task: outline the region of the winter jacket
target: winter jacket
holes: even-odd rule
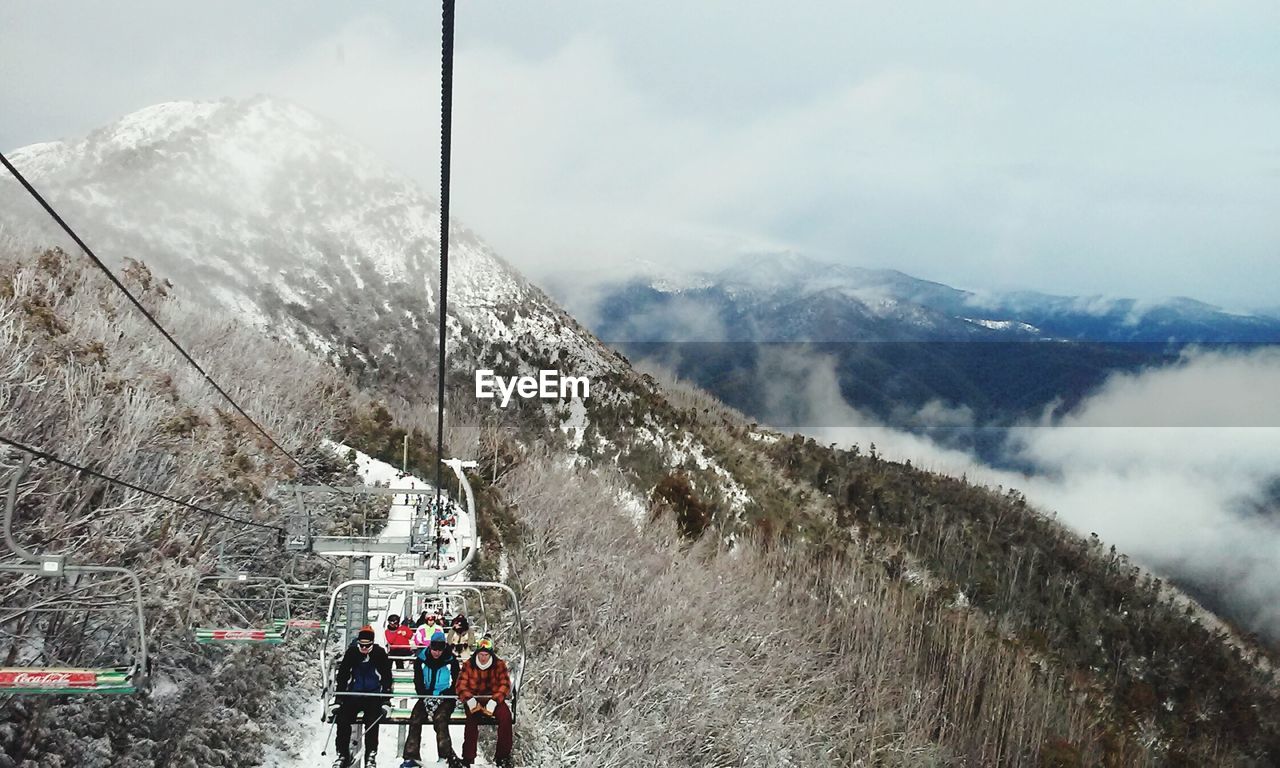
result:
[[[433,623],[420,623],[413,632],[413,645],[416,648],[424,648],[431,644],[431,636],[439,632],[443,632],[439,625],[433,625]]]
[[[422,649],[413,659],[415,691],[421,696],[451,696],[455,694],[455,688],[460,672],[458,659],[446,650],[439,659],[433,658],[428,650]]]
[[[510,691],[510,677],[506,663],[495,656],[489,668],[485,670],[478,667],[474,654],[462,667],[456,689],[459,700],[464,701],[473,697],[489,697],[500,702],[505,701]]]
[[[395,630],[389,629],[385,631],[385,635],[388,647],[392,652],[398,655],[409,655],[406,653],[410,648],[413,635],[413,629],[407,625],[401,624]]]
[[[461,659],[465,661],[471,654],[476,642],[474,631],[469,629],[465,632],[459,633],[451,629],[447,634],[447,642],[452,648],[455,654]]]
[[[392,663],[385,650],[380,646],[374,645],[367,656],[361,652],[353,641],[346,651],[338,668],[336,683],[338,692],[392,693]]]

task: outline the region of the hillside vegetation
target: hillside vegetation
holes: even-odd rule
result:
[[[830,558],[798,557],[794,547],[745,542],[726,552],[707,539],[690,546],[668,519],[633,521],[619,502],[629,491],[596,475],[533,460],[507,476],[501,487],[517,508],[524,543],[510,559],[534,626],[532,647],[537,648],[524,728],[526,739],[545,746],[545,765],[633,766],[654,764],[699,766],[956,765],[1031,764],[1061,741],[1094,761],[1100,753],[1087,711],[1026,657],[987,633],[981,620],[899,587],[881,571]]]
[[[796,562],[845,563],[848,569],[877,571],[923,598],[926,606],[960,606],[985,622],[987,633],[1060,683],[1073,700],[1089,702],[1094,721],[1084,743],[1058,743],[1053,758],[1071,766],[1099,763],[1110,765],[1280,765],[1280,700],[1273,652],[1204,622],[1188,600],[1094,537],[1086,540],[1028,505],[1017,491],[993,490],[884,459],[855,447],[844,450],[799,437],[768,433],[699,391],[668,382],[663,393],[655,389],[638,408],[706,445],[707,456],[748,492],[751,500],[737,512],[726,502],[721,474],[687,458],[676,466],[656,466],[647,446],[622,451],[617,461],[658,506],[669,511],[687,540],[760,538],[774,543]]]
[[[194,578],[253,559],[262,570],[283,572],[288,564],[273,532],[239,526],[37,461],[21,487],[15,530],[24,546],[67,555],[73,563],[124,565],[137,571],[142,579],[154,674],[152,694],[120,697],[5,697],[0,700],[0,766],[110,766],[114,768],[248,766],[280,717],[274,705],[278,692],[294,680],[305,653],[299,647],[282,654],[248,650],[234,654],[197,648],[185,626]],[[30,255],[0,250],[0,434],[103,472],[208,508],[278,526],[279,512],[259,504],[269,481],[289,478],[295,472],[216,395],[97,271],[56,250]],[[141,264],[125,269],[123,279],[176,336],[287,449],[324,477],[340,470],[320,447],[318,437],[332,433],[351,396],[338,374],[241,326],[185,310]],[[89,663],[104,640],[84,629],[95,620],[95,604],[70,600],[71,614],[44,638],[43,652],[66,663]],[[40,585],[8,576],[0,601],[10,608]],[[19,651],[7,616],[0,653],[12,660]],[[20,461],[16,451],[0,446],[5,480]],[[299,577],[317,576],[318,563],[298,562]]]

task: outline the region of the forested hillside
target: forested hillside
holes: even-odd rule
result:
[[[518,750],[527,765],[633,765],[652,756],[674,765],[1108,765],[1265,765],[1277,760],[1276,687],[1267,655],[1207,627],[1181,598],[1096,541],[1081,540],[1010,492],[998,493],[867,455],[762,430],[706,396],[623,368],[603,381],[615,391],[576,426],[566,426],[559,406],[495,416],[457,393],[447,436],[450,452],[474,456],[486,547],[476,575],[506,575],[525,599],[533,652]],[[75,560],[124,563],[143,574],[156,669],[151,694],[121,699],[6,700],[1,738],[7,765],[255,765],[257,748],[274,740],[284,690],[312,649],[297,643],[281,653],[198,651],[184,630],[185,608],[195,574],[219,568],[217,551],[283,572],[289,565],[274,536],[245,535],[234,525],[39,465],[23,486],[18,529],[29,546],[64,546]],[[28,254],[7,250],[0,271],[2,433],[131,481],[265,524],[279,524],[284,512],[267,497],[272,482],[302,475],[227,409],[99,275],[57,250]],[[357,390],[340,372],[240,325],[193,312],[141,263],[130,262],[123,278],[245,407],[318,477],[344,473],[319,445],[332,436],[396,461],[403,434],[414,435],[410,467],[425,475],[433,470],[431,402]],[[298,573],[322,573],[327,565],[303,559]],[[328,522],[340,529],[348,509]]]

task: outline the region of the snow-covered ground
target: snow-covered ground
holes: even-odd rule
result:
[[[268,768],[313,768],[332,765],[337,756],[333,747],[333,726],[321,722],[322,707],[318,691],[313,691],[310,702],[297,705],[302,713],[294,722],[294,726],[284,729],[282,742],[266,751],[262,765]],[[362,480],[369,485],[382,485],[395,488],[432,489],[433,485],[419,478],[404,475],[394,467],[357,451],[357,463]],[[387,523],[379,538],[389,540],[409,538],[414,505],[414,497],[398,495],[393,498]],[[407,726],[388,726],[381,729],[377,768],[398,768],[402,761],[402,745]],[[371,599],[369,623],[377,629],[381,641],[387,613],[402,613],[398,606],[403,604],[402,597],[391,596],[380,600]],[[371,564],[371,578],[399,580],[406,578],[406,571],[397,571],[394,557],[373,556]],[[428,723],[423,729],[422,746],[423,765],[444,766],[444,761],[435,762],[435,743],[432,728]],[[480,751],[475,765],[489,765],[484,753],[492,751],[493,729],[481,729]],[[460,755],[462,750],[463,728],[457,725],[451,727],[454,751]],[[457,531],[470,530],[468,512],[464,509],[459,511]],[[446,555],[462,556],[457,539],[449,535]],[[334,450],[346,455],[350,448],[332,443]],[[409,558],[400,558],[401,565]],[[359,766],[360,755],[355,755]]]

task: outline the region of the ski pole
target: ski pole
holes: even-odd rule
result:
[[[333,731],[336,723],[336,717],[335,720],[330,723],[330,728],[325,739],[321,754],[322,757],[327,755],[327,749],[329,742],[333,735]]]
[[[362,735],[362,738],[367,735],[368,731],[374,727],[376,727],[386,714],[381,712],[378,717],[374,721],[364,728]]]

